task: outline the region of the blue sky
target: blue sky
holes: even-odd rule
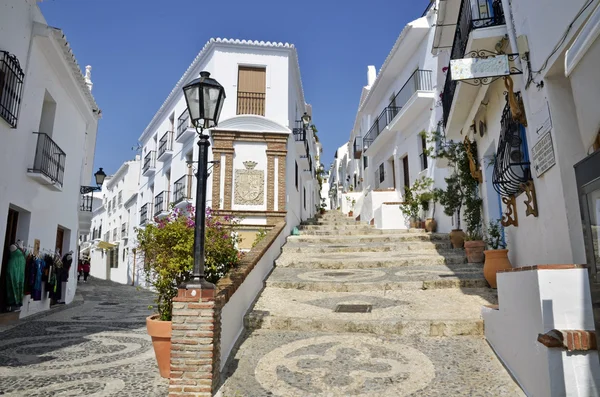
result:
[[[281,0],[230,0],[209,2],[196,0],[46,0],[39,4],[49,24],[63,29],[81,67],[92,65],[93,93],[103,113],[99,128],[94,169],[101,166],[109,173],[114,173],[122,163],[136,155],[132,149],[141,133],[196,55],[211,37],[234,38],[294,43],[297,48],[306,100],[313,105],[313,121],[317,127],[324,151],[321,161],[328,168],[336,149],[347,140],[354,121],[361,89],[366,83],[367,65],[373,64],[379,69],[405,24],[421,16],[430,0],[381,0],[359,1],[308,0],[291,5]]]

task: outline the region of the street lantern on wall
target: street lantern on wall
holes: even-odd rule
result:
[[[81,194],[85,194],[90,193],[96,191],[101,191],[106,175],[101,166],[98,171],[94,174],[96,185],[97,186],[81,186],[80,188],[80,192]]]
[[[208,173],[208,160],[209,136],[203,133],[203,130],[217,126],[223,104],[226,96],[224,88],[214,79],[210,77],[210,72],[202,71],[199,77],[183,87],[184,94],[191,121],[199,136],[198,144],[199,148],[196,197],[195,227],[194,236],[194,266],[192,280],[181,287],[189,289],[211,289],[215,287],[204,279],[205,251],[205,234],[206,196]]]
[[[301,118],[302,123],[305,130],[307,129],[309,125],[311,120],[311,116],[304,112],[303,116]]]

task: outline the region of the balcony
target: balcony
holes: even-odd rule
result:
[[[405,128],[421,114],[431,103],[435,96],[433,89],[432,78],[432,72],[428,70],[415,70],[392,100],[388,106],[384,108],[371,127],[365,136],[363,140],[365,151],[374,152],[385,145],[387,138],[392,137],[394,132],[400,131]],[[376,139],[380,136],[385,136],[382,138]]]
[[[147,224],[152,215],[151,212],[151,204],[149,203],[145,203],[140,209],[140,225],[142,226]]]
[[[358,160],[361,159],[363,150],[363,138],[361,137],[355,137],[353,145],[353,158]]]
[[[62,191],[64,173],[66,156],[65,152],[45,133],[37,132],[38,135],[34,160],[33,167],[27,170],[30,177],[37,180],[43,185],[51,190]]]
[[[186,110],[179,116],[177,126],[177,130],[176,141],[181,142],[185,141],[194,135],[194,131],[191,127],[191,125],[188,111]]]
[[[80,201],[78,217],[79,231],[79,235],[88,234],[91,228],[93,213],[92,215],[93,207],[93,196],[90,194],[80,194]]]
[[[292,130],[296,147],[297,152],[300,159],[299,165],[303,167],[309,167],[310,149],[307,137],[309,132],[302,126],[301,122],[297,122],[296,127]]]
[[[449,32],[442,31],[441,35],[453,33],[451,60],[469,57],[477,57],[482,55],[478,53],[493,54],[496,45],[507,33],[503,8],[500,0],[494,0],[491,6],[486,2],[471,0],[448,0],[446,6],[446,12],[445,23],[453,30]],[[446,76],[442,97],[443,119],[446,130],[452,133],[459,131],[464,126],[479,91],[481,87],[457,82],[452,80],[450,70],[448,70]],[[455,25],[448,25],[448,21],[457,21]],[[487,85],[482,87],[487,90]]]
[[[265,100],[266,94],[257,92],[238,92],[237,101],[237,115],[246,114],[251,114],[265,116]]]
[[[154,205],[154,216],[160,218],[167,216],[169,212],[169,203],[170,191],[164,191],[155,196]]]
[[[175,208],[185,208],[191,202],[192,194],[192,182],[193,175],[189,174],[185,175],[176,181],[174,185],[173,201]]]
[[[145,176],[152,175],[156,170],[156,151],[149,151],[145,157],[144,158],[142,170],[142,174]]]
[[[173,131],[167,131],[160,139],[158,145],[158,161],[165,161],[171,158],[173,153],[173,135],[174,135]]]

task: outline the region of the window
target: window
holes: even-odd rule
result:
[[[237,114],[246,114],[265,115],[266,68],[248,67],[239,66],[238,75],[237,110]]]
[[[382,162],[379,167],[379,183],[382,183],[385,179],[385,174],[384,165]]]
[[[368,158],[367,156],[363,156],[363,167],[365,170],[368,166]]]
[[[421,162],[421,170],[424,170],[428,168],[428,159],[426,151],[427,147],[427,144],[426,139],[424,135],[421,135],[421,152],[420,156]]]
[[[402,159],[403,171],[403,179],[404,185],[405,187],[410,186],[410,180],[409,167],[408,156],[404,156]]]
[[[119,260],[118,253],[118,248],[115,248],[108,251],[108,258],[107,258],[109,265],[110,268],[118,268],[118,258]]]
[[[118,235],[117,228],[114,228],[113,231],[113,241],[116,241],[118,237]]]
[[[295,184],[297,191],[299,187],[298,184],[298,164],[299,163],[295,162]]]
[[[118,204],[119,206],[122,205],[122,191],[119,191],[118,194]]]
[[[16,128],[18,119],[23,85],[24,73],[20,66],[18,59],[13,55],[5,51],[0,51],[0,115],[12,128]]]
[[[306,190],[304,186],[303,191],[303,204],[305,211],[306,209]]]

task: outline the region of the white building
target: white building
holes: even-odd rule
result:
[[[145,129],[139,140],[143,148],[142,159],[142,174],[138,198],[139,226],[168,214],[171,203],[177,206],[186,206],[194,201],[196,180],[195,175],[198,152],[196,132],[189,124],[189,118],[182,87],[197,77],[201,71],[208,71],[224,88],[227,95],[217,127],[209,131],[211,147],[208,161],[213,161],[208,182],[207,204],[218,215],[232,214],[241,219],[242,248],[250,248],[258,231],[285,220],[289,229],[314,215],[319,203],[319,188],[316,178],[318,148],[311,128],[304,132],[299,121],[304,113],[311,114],[310,106],[306,104],[300,76],[297,52],[293,45],[277,43],[220,39],[211,39],[199,53]]]
[[[113,281],[124,284],[131,284],[134,277],[133,263],[129,261],[130,253],[135,246],[134,232],[132,226],[137,225],[136,207],[132,198],[137,197],[139,183],[141,162],[139,154],[134,160],[124,162],[114,175],[106,177],[101,194],[103,206],[95,211],[92,221],[92,243],[87,249],[91,265],[90,272],[92,276]]]
[[[20,239],[32,251],[39,246],[39,254],[59,252],[61,256],[70,251],[74,251],[68,282],[62,284],[62,300],[69,304],[75,296],[78,243],[78,236],[89,232],[90,212],[80,211],[80,186],[89,184],[92,174],[96,137],[100,111],[91,93],[90,74],[84,77],[62,30],[48,26],[35,0],[12,1],[1,0],[0,5],[0,165],[4,171],[0,177],[0,238],[4,243],[1,256],[0,283],[5,283],[8,246]],[[30,295],[25,295],[20,318],[49,308],[51,302],[46,291],[42,289],[41,300],[33,300]],[[0,311],[6,308],[5,285],[1,285]]]
[[[431,8],[424,16],[411,22],[404,27],[384,63],[377,74],[374,66],[368,66],[367,84],[362,90],[358,110],[348,144],[346,165],[341,177],[344,195],[341,201],[342,212],[348,212],[351,208],[345,204],[355,201],[353,216],[382,229],[406,229],[409,225],[408,219],[401,211],[399,205],[404,199],[405,186],[412,186],[416,179],[431,178],[435,181],[434,187],[444,187],[447,170],[438,168],[436,160],[427,156],[427,150],[432,144],[426,136],[438,128],[438,123],[442,115],[441,109],[436,102],[444,82],[438,57],[431,54],[431,48],[434,37],[435,9]],[[438,210],[436,216],[439,231],[448,232],[452,229],[452,220]],[[432,217],[429,211],[424,217]]]
[[[592,291],[598,291],[598,220],[600,216],[600,115],[597,104],[600,100],[600,79],[597,71],[600,58],[600,12],[598,1],[578,0],[566,2],[562,1],[516,0],[490,1],[448,0],[438,2],[437,24],[433,46],[434,53],[450,53],[451,60],[458,60],[447,74],[442,98],[446,139],[461,140],[467,135],[478,146],[477,166],[482,173],[481,195],[484,201],[484,222],[503,218],[511,266],[520,268],[550,263],[567,265],[498,274],[499,309],[484,308],[486,337],[527,394],[533,396],[600,396],[600,367],[596,349],[568,353],[565,349],[545,347],[536,338],[552,329],[594,332],[594,311],[599,325],[598,295],[594,295],[595,309],[593,309],[588,278],[592,281]],[[472,67],[460,70],[464,58],[486,58],[502,66]],[[571,265],[587,263],[590,271]],[[507,63],[511,79],[505,80]]]

